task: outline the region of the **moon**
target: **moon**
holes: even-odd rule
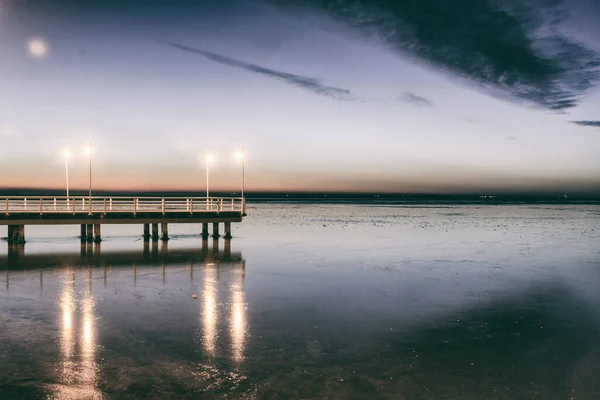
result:
[[[30,55],[35,58],[41,58],[45,57],[48,53],[48,44],[43,40],[39,38],[33,38],[28,41],[27,46],[27,50]]]

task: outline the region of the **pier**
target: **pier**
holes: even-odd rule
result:
[[[95,197],[85,197],[11,196],[0,198],[0,226],[4,225],[8,226],[7,242],[11,243],[25,243],[25,225],[80,225],[81,242],[98,242],[102,241],[101,228],[102,224],[143,224],[143,241],[169,240],[168,223],[193,223],[202,225],[201,233],[203,238],[210,237],[209,224],[212,224],[212,238],[220,238],[219,224],[223,224],[224,238],[231,239],[231,222],[241,222],[245,214],[245,197]]]

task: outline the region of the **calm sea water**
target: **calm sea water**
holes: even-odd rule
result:
[[[143,246],[141,226],[104,226],[102,245],[79,245],[79,227],[26,227],[27,243],[22,249],[0,244],[0,399],[193,398],[470,399],[600,399],[600,206],[433,206],[281,205],[251,205],[245,222],[233,226],[233,241],[201,241],[198,225],[171,225],[171,241]]]

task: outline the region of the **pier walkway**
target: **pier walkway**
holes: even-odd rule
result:
[[[82,197],[12,196],[0,198],[0,226],[8,225],[8,235],[7,239],[9,243],[25,243],[25,225],[81,225],[81,241],[96,242],[101,241],[101,224],[144,224],[144,241],[159,240],[158,224],[161,224],[161,240],[168,240],[168,223],[193,223],[202,224],[202,236],[206,238],[209,234],[208,224],[213,223],[213,238],[219,238],[219,223],[223,223],[225,238],[231,238],[231,222],[241,222],[245,214],[245,198],[235,197],[168,197],[164,198],[154,197]]]

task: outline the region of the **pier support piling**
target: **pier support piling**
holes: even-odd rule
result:
[[[153,223],[152,226],[152,239],[153,241],[157,241],[159,237],[158,230],[158,225],[157,223]]]
[[[145,225],[144,223],[144,232],[143,234],[144,242],[148,242],[150,239],[150,226],[147,222]]]
[[[87,224],[86,227],[86,238],[87,242],[92,242],[93,240],[93,224]]]
[[[81,224],[80,227],[80,239],[82,243],[85,242],[86,242],[87,236],[86,230],[86,226],[85,224]]]
[[[224,237],[226,239],[230,239],[232,238],[231,231],[231,223],[229,222],[225,222],[224,225],[224,234],[225,232]]]
[[[208,223],[203,223],[202,226],[202,237],[203,239],[207,239],[209,236],[209,230]]]
[[[11,244],[23,244],[27,241],[25,241],[25,236],[24,225],[9,225],[8,228],[8,243]]]
[[[167,241],[169,240],[168,233],[168,224],[166,223],[161,223],[161,234],[162,232],[161,240],[163,241]]]
[[[215,222],[214,224],[213,222],[213,235],[212,235],[215,239],[220,237],[219,230],[219,224]]]
[[[93,225],[94,233],[94,241],[95,243],[99,243],[102,241],[101,234],[101,225],[99,224],[95,224]]]

